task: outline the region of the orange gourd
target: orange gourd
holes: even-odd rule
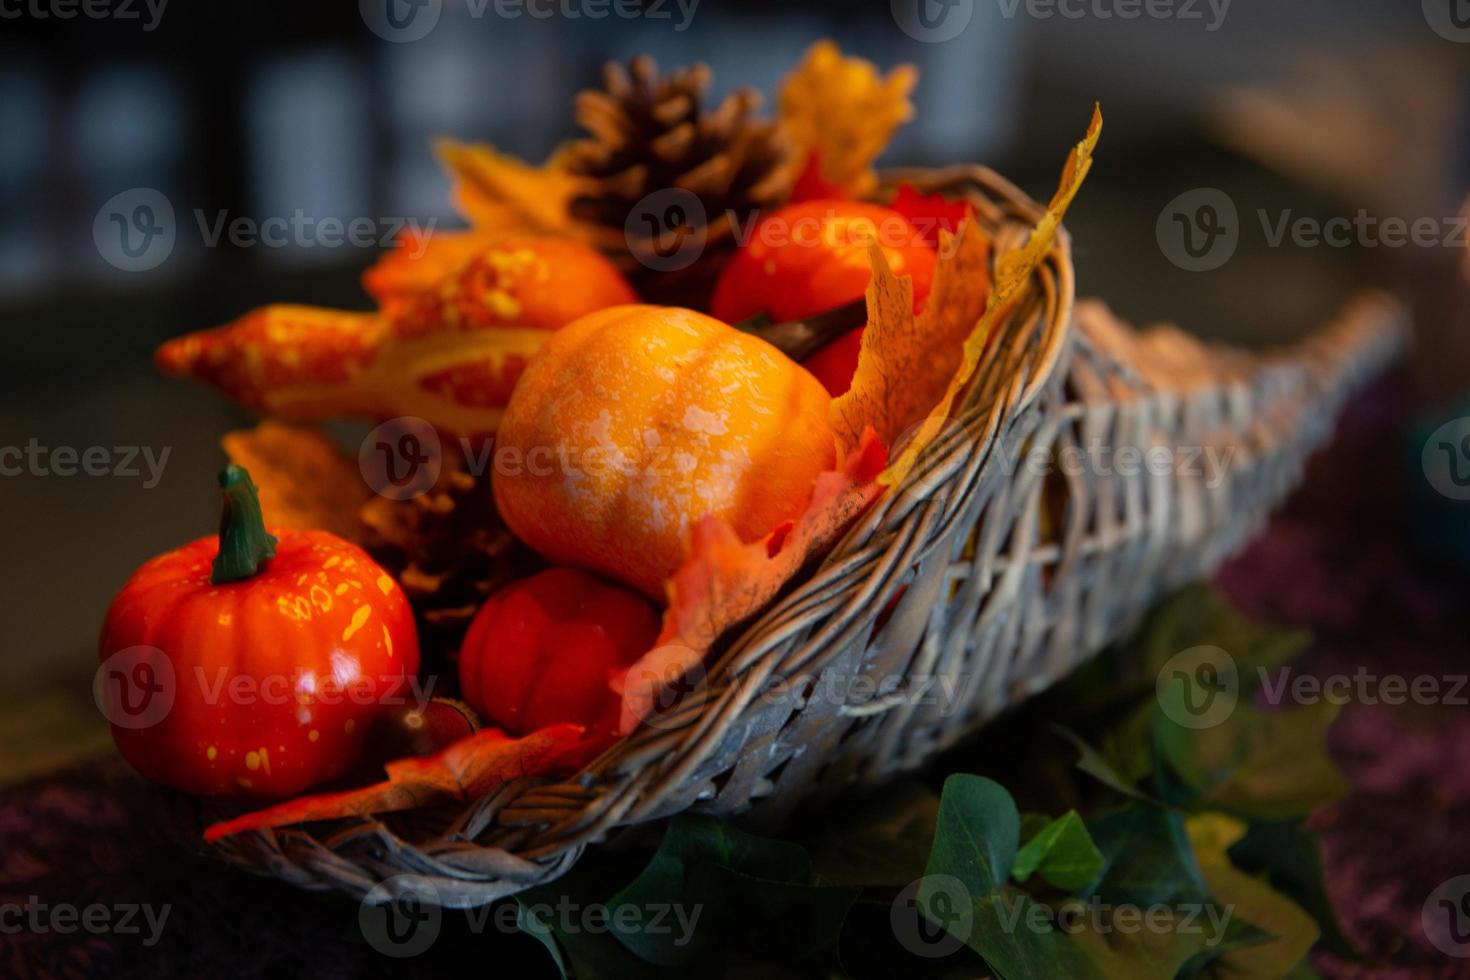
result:
[[[683,309],[633,305],[597,311],[555,332],[528,365],[508,405],[496,446],[493,491],[501,513],[513,533],[552,561],[597,570],[662,600],[665,581],[684,560],[691,525],[708,514],[724,520],[745,540],[756,540],[799,514],[809,500],[817,475],[833,466],[838,448],[828,420],[829,395],[812,375],[768,343],[703,314]]]

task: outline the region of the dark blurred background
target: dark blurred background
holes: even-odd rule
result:
[[[212,237],[220,220],[366,219],[380,237],[404,219],[458,225],[430,145],[437,135],[484,141],[537,161],[574,132],[569,108],[576,90],[597,83],[602,62],[649,51],[666,67],[703,59],[714,67],[717,92],[751,84],[770,94],[812,41],[825,35],[885,67],[908,61],[921,67],[916,119],[903,130],[884,163],[987,162],[1043,200],[1097,100],[1108,120],[1094,170],[1070,217],[1082,293],[1101,296],[1132,321],[1174,320],[1203,334],[1252,345],[1289,341],[1327,318],[1356,286],[1383,282],[1404,290],[1419,310],[1420,351],[1411,386],[1416,409],[1431,413],[1450,403],[1468,375],[1460,280],[1463,246],[1452,234],[1470,178],[1466,133],[1470,28],[1460,29],[1462,1],[1184,0],[1151,8],[1090,0],[955,0],[784,2],[721,0],[621,4],[594,20],[586,3],[519,3],[431,0],[417,15],[439,15],[425,35],[385,28],[368,6],[256,0],[230,4],[0,0],[0,315],[9,369],[0,396],[0,447],[108,449],[109,475],[59,476],[29,468],[0,478],[9,562],[0,625],[0,780],[11,781],[98,749],[108,736],[87,694],[97,628],[109,597],[136,564],[213,526],[219,435],[249,419],[213,391],[155,376],[149,354],[166,337],[226,321],[266,301],[367,308],[357,278],[378,252],[374,245],[242,244]],[[1228,263],[1204,272],[1180,268],[1157,229],[1172,201],[1195,188],[1221,189],[1239,210],[1239,243]],[[1262,219],[1352,217],[1431,219],[1445,231],[1437,245],[1418,246],[1274,244]],[[158,192],[173,210],[174,243],[162,261],[145,270],[105,246],[105,204],[119,194],[130,209],[144,188]],[[913,30],[918,1],[938,28]],[[134,446],[136,476],[116,470]]]

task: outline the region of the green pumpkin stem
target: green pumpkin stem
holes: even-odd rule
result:
[[[218,585],[244,580],[254,576],[265,561],[274,557],[277,539],[266,531],[256,488],[247,470],[231,463],[218,475],[224,501],[219,533],[219,550],[212,567],[211,584]]]

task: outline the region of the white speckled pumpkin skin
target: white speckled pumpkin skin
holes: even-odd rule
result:
[[[637,305],[613,307],[586,316],[559,330],[531,360],[513,395],[497,437],[493,489],[501,513],[513,533],[550,560],[595,569],[663,600],[664,582],[685,558],[690,527],[705,514],[723,519],[746,541],[759,539],[804,509],[817,476],[834,465],[837,445],[827,419],[829,395],[813,376],[766,342],[691,310]]]

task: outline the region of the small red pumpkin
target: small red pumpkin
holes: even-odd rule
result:
[[[151,560],[136,571],[111,603],[101,634],[96,692],[122,754],[145,778],[199,795],[292,796],[346,773],[358,764],[370,723],[415,698],[411,682],[419,666],[418,638],[408,601],[396,583],[360,548],[327,532],[282,529],[266,534],[254,485],[243,468],[232,465],[220,476],[226,503],[219,536],[202,538]]]
[[[491,723],[521,736],[558,723],[582,724],[590,741],[604,747],[618,737],[622,698],[614,689],[614,681],[654,646],[661,622],[658,610],[638,592],[605,581],[578,569],[554,568],[510,584],[495,593],[478,612],[466,636],[459,660],[461,691],[465,700]]]

